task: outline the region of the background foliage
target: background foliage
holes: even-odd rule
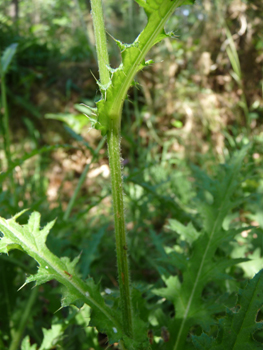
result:
[[[165,30],[174,32],[175,40],[165,40],[152,49],[150,56],[156,63],[138,74],[135,86],[129,90],[129,98],[125,101],[122,131],[122,143],[126,212],[132,278],[139,291],[145,296],[145,315],[148,315],[149,329],[154,330],[156,349],[167,338],[168,316],[174,316],[174,307],[171,300],[158,297],[152,290],[165,290],[168,274],[175,274],[182,280],[184,261],[176,265],[167,263],[173,255],[191,252],[191,239],[182,239],[182,235],[194,234],[202,228],[202,216],[198,209],[197,199],[212,203],[210,188],[204,190],[200,183],[200,178],[209,185],[208,175],[212,178],[219,178],[217,164],[227,162],[235,151],[251,141],[251,146],[245,159],[245,166],[238,172],[244,180],[233,195],[239,202],[226,216],[223,225],[225,230],[241,228],[231,243],[215,251],[215,259],[225,256],[235,259],[252,259],[229,268],[228,274],[233,277],[225,282],[207,284],[201,296],[205,299],[221,297],[223,305],[230,308],[225,323],[231,323],[236,298],[245,298],[237,291],[262,268],[263,230],[262,212],[263,74],[263,6],[260,0],[247,1],[235,0],[218,1],[204,0],[191,7],[181,7],[169,20]],[[93,75],[98,78],[89,1],[0,0],[0,55],[12,44],[17,43],[17,49],[5,77],[11,144],[11,164],[8,171],[4,148],[7,133],[3,124],[1,130],[1,188],[0,200],[1,216],[8,218],[24,208],[41,212],[41,226],[57,218],[57,222],[47,240],[47,246],[56,255],[74,258],[82,251],[77,271],[83,279],[91,274],[97,283],[101,279],[102,290],[116,292],[116,270],[108,161],[106,148],[100,145],[100,133],[91,129],[79,103],[92,103],[99,99],[99,92]],[[79,311],[75,307],[60,308],[60,286],[53,280],[32,290],[29,284],[17,293],[18,288],[25,283],[25,276],[37,271],[36,262],[21,251],[15,250],[8,256],[0,255],[0,349],[18,349],[13,340],[25,337],[21,349],[30,349],[29,344],[40,349],[100,349],[105,346],[105,337],[87,326],[91,310],[86,306]],[[131,0],[116,1],[110,0],[104,3],[111,63],[115,68],[120,61],[119,51],[111,35],[124,42],[131,43],[147,22],[142,10]],[[213,328],[199,339],[201,328],[191,324],[191,334],[197,347],[205,348],[217,331]],[[83,171],[88,171],[73,207],[64,215]],[[216,350],[224,345],[225,325],[221,324],[222,343],[217,339]],[[262,329],[253,336],[259,343],[263,341]],[[29,218],[25,215],[18,219],[24,225]],[[262,321],[262,311],[257,312],[257,322]],[[258,227],[252,231],[246,228],[252,225]],[[217,313],[217,320],[223,312],[221,308]],[[188,223],[188,234],[183,230]]]

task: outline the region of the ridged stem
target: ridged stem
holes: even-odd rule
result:
[[[109,160],[110,166],[111,176],[112,192],[114,213],[115,231],[117,262],[119,280],[120,298],[121,300],[122,316],[124,328],[129,336],[132,337],[133,333],[132,305],[131,301],[130,278],[129,270],[128,253],[125,224],[123,194],[123,188],[121,164],[120,139],[120,129],[118,124],[115,120],[110,123],[110,128],[107,135]]]
[[[109,59],[107,47],[106,35],[103,17],[102,2],[101,0],[90,0],[91,2],[92,14],[94,31],[95,37],[97,56],[100,78],[100,83],[103,85],[107,85],[110,81],[110,74],[107,66],[109,66]]]
[[[133,336],[132,307],[131,298],[130,281],[127,246],[126,237],[124,211],[122,178],[120,144],[120,114],[117,118],[112,118],[109,122],[109,129],[107,133],[107,137],[109,158],[111,175],[112,191],[114,214],[115,230],[116,246],[118,273],[122,314],[123,327],[127,335],[131,337]],[[105,30],[103,18],[102,5],[101,0],[91,0],[92,14],[94,27],[96,46],[100,76],[100,82],[103,86],[109,84],[110,80],[110,74],[108,69],[109,63]],[[119,108],[120,112],[123,108]]]

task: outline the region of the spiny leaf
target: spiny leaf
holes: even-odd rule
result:
[[[166,287],[158,290],[154,290],[155,294],[162,296],[173,302],[175,309],[175,316],[173,324],[174,331],[171,335],[171,340],[167,346],[170,350],[173,343],[174,345],[173,350],[183,349],[186,345],[186,340],[190,327],[199,324],[206,330],[214,322],[212,317],[216,312],[223,311],[221,305],[204,301],[202,297],[203,290],[209,282],[219,281],[229,277],[224,270],[233,265],[248,259],[229,259],[225,258],[219,259],[214,258],[216,249],[222,244],[233,239],[238,230],[233,230],[225,231],[222,226],[225,218],[229,211],[236,204],[232,200],[233,194],[239,184],[239,172],[248,147],[246,147],[239,152],[231,160],[217,179],[211,179],[200,171],[198,175],[198,185],[200,189],[199,195],[201,200],[198,204],[198,208],[203,220],[203,228],[196,236],[196,240],[191,240],[192,232],[186,226],[184,230],[181,225],[177,225],[177,229],[183,233],[192,244],[191,253],[182,272],[182,283],[178,276],[171,276],[167,279],[163,277]],[[205,200],[204,191],[210,192],[212,203]]]
[[[263,307],[263,270],[262,270],[251,280],[250,280],[247,286],[244,290],[239,290],[239,296],[238,305],[240,309],[237,313],[229,310],[226,318],[223,322],[222,336],[222,341],[218,349],[224,349],[227,347],[234,350],[253,349],[262,348],[262,344],[257,343],[253,338],[253,334],[258,330],[263,329],[263,322],[256,322],[257,313]]]
[[[262,349],[262,344],[254,340],[253,335],[257,331],[263,329],[263,322],[257,322],[256,320],[258,312],[263,306],[263,269],[260,272],[256,274],[252,280],[250,280],[244,290],[240,289],[239,292],[238,306],[239,310],[237,311],[227,310],[227,314],[225,318],[220,320],[220,330],[216,340],[207,336],[205,333],[199,337],[193,336],[193,342],[197,349],[212,350],[251,350]]]
[[[95,284],[93,280],[89,278],[85,283],[75,275],[74,268],[79,258],[79,256],[72,261],[65,257],[60,259],[50,252],[45,244],[46,238],[55,221],[50,222],[42,229],[40,229],[40,214],[34,211],[31,215],[27,225],[20,225],[14,220],[18,217],[7,220],[0,217],[0,229],[4,236],[0,238],[0,253],[6,253],[10,250],[18,247],[23,250],[37,261],[39,265],[38,273],[27,278],[25,284],[35,281],[36,285],[41,284],[50,280],[55,279],[65,286],[65,291],[62,300],[62,306],[66,306],[77,301],[88,304],[92,308],[91,325],[95,326],[102,332],[106,333],[110,341],[118,341],[123,337],[124,333],[120,319],[121,318],[119,312],[108,307],[100,293],[100,286]]]
[[[121,110],[129,88],[134,78],[134,76],[138,71],[146,66],[146,62],[144,60],[147,53],[155,44],[164,39],[172,35],[165,33],[164,26],[167,20],[177,7],[187,3],[183,0],[146,0],[148,1],[138,0],[138,4],[144,8],[148,18],[148,22],[146,27],[134,41],[132,44],[126,44],[114,39],[121,50],[121,55],[122,61],[119,67],[115,70],[110,69],[111,73],[112,73],[109,85],[101,88],[103,98],[97,103],[98,115],[97,123],[95,124],[95,128],[101,131],[102,135],[106,135],[109,125],[110,120],[118,120],[120,117]]]

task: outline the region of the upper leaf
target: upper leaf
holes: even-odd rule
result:
[[[164,30],[164,25],[169,17],[174,11],[175,9],[184,4],[188,4],[190,1],[180,0],[136,0],[138,4],[144,8],[148,18],[148,22],[145,28],[135,40],[132,44],[126,44],[114,39],[121,50],[121,55],[122,61],[120,65],[117,69],[113,69],[109,68],[111,75],[110,83],[106,86],[100,86],[103,98],[97,103],[97,113],[98,117],[95,126],[96,129],[101,130],[103,136],[106,134],[108,130],[110,121],[120,121],[122,107],[129,88],[135,75],[140,69],[144,68],[147,64],[144,60],[147,53],[152,47],[154,45],[163,39],[172,35],[166,34]]]

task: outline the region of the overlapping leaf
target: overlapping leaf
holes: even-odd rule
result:
[[[174,320],[172,326],[173,330],[171,338],[167,345],[167,349],[180,350],[186,346],[186,340],[190,327],[197,324],[201,325],[203,329],[208,329],[211,324],[214,323],[212,315],[224,310],[221,305],[209,302],[204,302],[202,295],[204,289],[209,282],[229,278],[225,271],[229,267],[247,259],[226,259],[228,258],[215,259],[215,251],[220,245],[233,239],[238,232],[237,230],[233,230],[225,231],[222,226],[224,220],[230,209],[236,205],[232,200],[233,194],[239,184],[239,179],[237,175],[240,171],[242,161],[248,148],[244,148],[229,163],[217,179],[212,179],[200,171],[198,174],[198,184],[200,188],[201,201],[198,204],[198,208],[203,220],[203,230],[197,234],[194,229],[195,236],[197,239],[193,242],[193,229],[188,228],[182,229],[181,225],[175,225],[182,236],[184,240],[192,244],[191,253],[187,260],[186,265],[183,267],[182,276],[183,283],[177,276],[172,276],[164,280],[167,287],[153,291],[158,295],[164,297],[173,302],[176,311]],[[206,201],[203,195],[205,192],[209,192],[211,196],[210,200]]]

